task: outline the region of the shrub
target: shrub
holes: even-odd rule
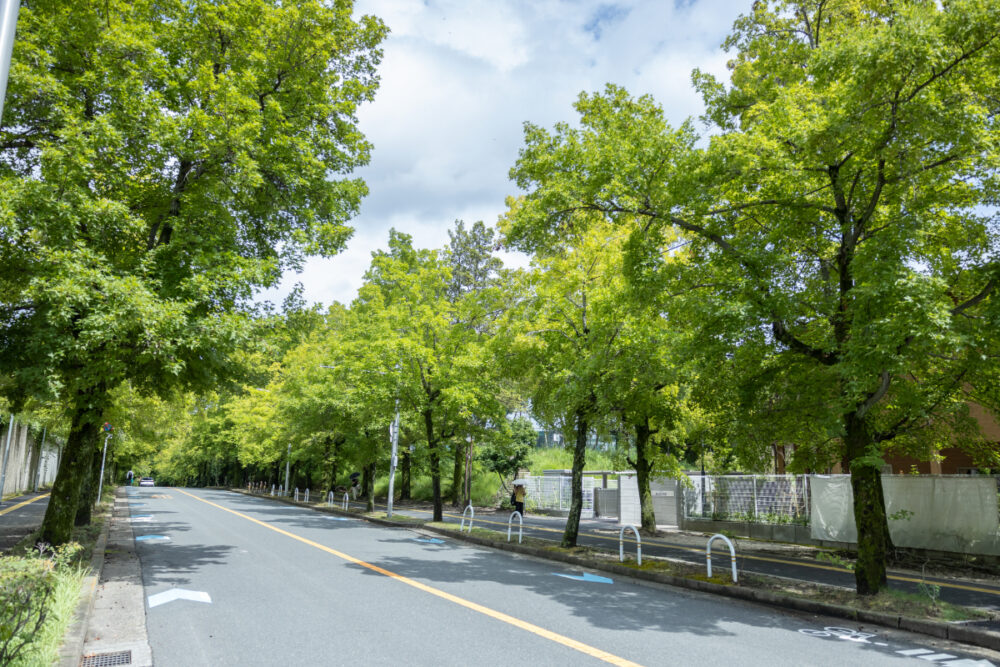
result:
[[[53,562],[47,559],[31,558],[0,557],[0,664],[9,664],[32,643],[46,620],[48,602],[52,596],[56,581]]]

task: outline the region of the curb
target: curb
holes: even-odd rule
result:
[[[95,543],[93,552],[89,567],[90,573],[84,580],[81,586],[80,598],[73,619],[64,636],[57,663],[59,667],[78,667],[82,654],[89,621],[93,608],[96,595],[96,590],[103,567],[105,553],[111,522],[111,511],[105,515],[101,532]]]
[[[896,629],[1000,651],[1000,633],[966,625],[920,619],[875,611],[859,609],[736,586],[726,585],[660,573],[638,570],[614,563],[591,560],[578,556],[510,542],[501,542],[414,522],[403,522],[365,516],[335,507],[322,507],[275,496],[253,494],[240,489],[232,490],[253,497],[268,498],[290,505],[312,509],[316,511],[355,518],[386,527],[417,528],[485,547],[522,554],[551,561],[558,561],[590,569],[603,571],[639,581],[644,581],[708,593],[805,613],[829,616]]]

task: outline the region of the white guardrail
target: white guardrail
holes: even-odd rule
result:
[[[515,515],[518,517],[519,525],[519,537],[518,541],[519,545],[522,541],[523,535],[523,519],[521,513],[517,511],[513,511],[508,520],[508,526],[507,541],[509,542],[511,538],[512,521]],[[471,522],[470,524],[470,532],[471,530]]]
[[[631,529],[635,535],[637,543],[637,565],[641,566],[642,562],[641,557],[641,538],[635,525],[625,525],[620,529],[619,546],[620,563],[624,561],[624,534],[627,529]]]
[[[722,539],[729,547],[731,555],[732,577],[733,582],[737,583],[737,573],[735,549],[731,540],[723,534],[716,534],[709,538],[706,548],[707,574],[708,578],[712,578],[712,571],[711,548],[712,542],[717,539]]]

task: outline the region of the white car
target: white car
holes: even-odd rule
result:
[[[151,477],[142,477],[139,482],[140,487],[146,486],[151,487],[155,486],[154,479]]]

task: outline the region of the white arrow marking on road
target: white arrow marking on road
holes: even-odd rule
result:
[[[148,601],[149,607],[151,608],[180,599],[189,600],[198,602],[211,603],[211,596],[206,592],[174,588],[154,595],[149,596]]]
[[[612,584],[613,580],[609,578],[599,576],[588,573],[585,573],[581,576],[557,573],[552,573],[557,576],[580,581],[598,583]]]

